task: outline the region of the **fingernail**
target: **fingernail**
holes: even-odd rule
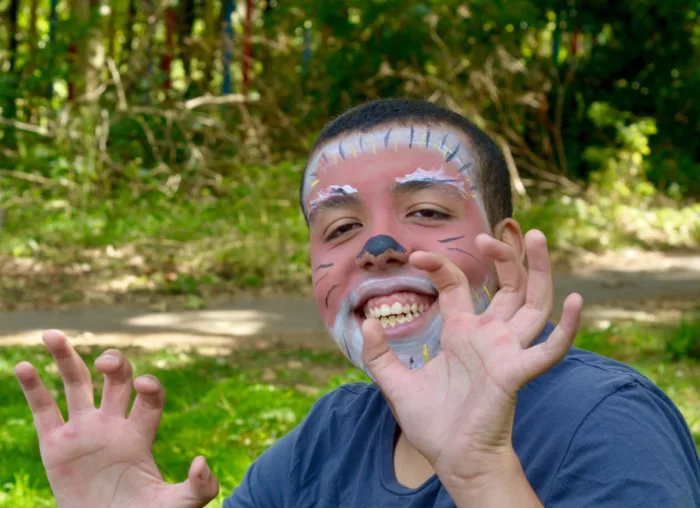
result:
[[[117,356],[114,353],[110,352],[103,352],[98,358],[98,360],[106,360],[110,362],[113,362],[117,360]]]
[[[211,472],[209,468],[205,462],[205,466],[203,470],[201,471],[199,476],[202,481],[206,481],[209,479]]]

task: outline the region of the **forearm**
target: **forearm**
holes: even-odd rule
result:
[[[514,451],[511,456],[506,460],[504,466],[493,472],[475,479],[465,480],[458,480],[445,475],[439,477],[455,504],[459,508],[468,508],[476,506],[480,508],[509,508],[515,506],[522,508],[543,508],[543,504],[539,499],[529,482],[517,456]]]

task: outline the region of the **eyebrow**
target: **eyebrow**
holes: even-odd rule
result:
[[[391,191],[394,196],[401,196],[417,192],[423,190],[435,190],[443,193],[452,198],[460,199],[464,199],[466,192],[459,189],[452,183],[460,180],[456,179],[452,180],[439,179],[428,179],[416,180],[393,184]]]
[[[356,206],[360,204],[360,200],[355,193],[350,194],[341,194],[329,196],[328,198],[324,199],[311,209],[309,216],[309,225],[313,224],[322,214],[331,210],[347,206]]]

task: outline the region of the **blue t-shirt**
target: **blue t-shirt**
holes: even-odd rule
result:
[[[552,507],[700,508],[700,461],[687,425],[670,399],[648,379],[628,366],[573,347],[565,358],[550,370],[524,387],[518,395],[513,432],[513,444],[531,485],[544,505]],[[429,507],[453,507],[454,503],[435,475],[417,489],[403,487],[396,479],[393,466],[393,446],[397,424],[385,400],[375,384],[356,383],[342,386],[319,400],[302,423],[265,452],[251,465],[242,482],[224,504],[224,508]],[[554,328],[550,323],[538,342],[544,339]]]

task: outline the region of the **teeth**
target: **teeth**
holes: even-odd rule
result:
[[[429,306],[422,303],[402,304],[399,302],[395,302],[391,305],[385,304],[365,310],[365,317],[379,319],[384,328],[389,328],[401,324],[408,323],[412,321],[429,308]]]

